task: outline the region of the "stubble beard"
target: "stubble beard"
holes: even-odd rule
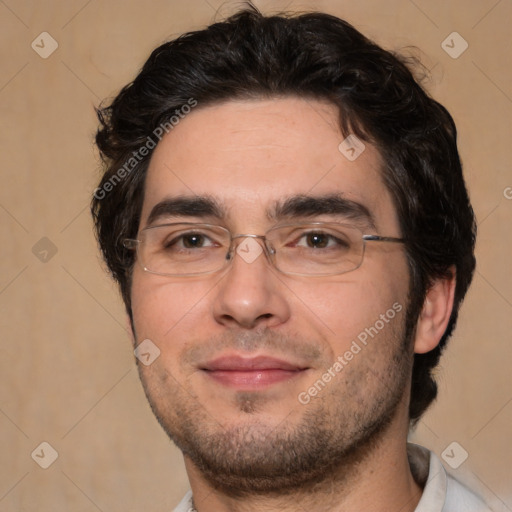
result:
[[[258,419],[258,413],[264,405],[264,398],[257,393],[243,392],[236,394],[237,415],[244,413],[247,420],[231,426],[218,423],[202,404],[198,401],[166,371],[160,377],[157,391],[146,377],[144,370],[139,366],[139,372],[147,398],[158,421],[170,438],[213,487],[229,496],[268,495],[283,495],[331,486],[334,481],[348,484],[356,475],[363,462],[383,440],[401,404],[407,397],[406,389],[409,384],[412,361],[409,338],[402,328],[393,329],[393,351],[387,356],[388,364],[380,367],[375,362],[379,354],[370,357],[362,351],[325,389],[306,406],[295,400],[289,407],[290,413],[279,424],[271,426]],[[296,411],[300,413],[297,420],[288,420]],[[380,343],[379,338],[371,343]]]

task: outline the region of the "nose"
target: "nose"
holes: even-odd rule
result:
[[[216,295],[213,302],[213,314],[217,322],[228,327],[241,327],[247,329],[254,329],[260,327],[274,327],[287,321],[290,315],[290,308],[286,296],[286,288],[277,276],[276,271],[266,257],[263,242],[259,237],[241,237],[236,242],[231,253],[232,261],[228,269],[216,288]]]

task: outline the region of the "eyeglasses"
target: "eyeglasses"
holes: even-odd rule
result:
[[[382,242],[403,243],[405,239],[364,234],[356,227],[339,223],[312,222],[307,223],[279,225],[272,228],[264,235],[240,234],[234,236],[225,228],[217,225],[190,223],[173,223],[147,227],[141,231],[139,239],[124,239],[123,244],[125,248],[137,251],[137,260],[145,271],[164,276],[195,276],[217,272],[229,265],[234,256],[235,251],[248,262],[255,259],[263,252],[276,269],[285,274],[304,276],[329,276],[342,274],[355,270],[362,265],[366,242]]]

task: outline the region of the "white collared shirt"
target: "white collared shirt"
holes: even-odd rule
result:
[[[446,472],[441,462],[436,454],[416,444],[408,443],[407,448],[411,470],[418,480],[426,482],[421,499],[414,512],[492,512],[490,508],[474,493]]]
[[[408,442],[407,448],[411,469],[417,480],[425,482],[423,493],[415,512],[492,512],[490,508],[475,494],[447,473],[438,457],[434,453],[423,447]],[[193,512],[192,493],[190,490],[173,512]]]

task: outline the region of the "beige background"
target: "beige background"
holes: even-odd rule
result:
[[[150,412],[139,384],[121,302],[100,261],[91,229],[87,203],[98,178],[98,159],[92,143],[96,122],[93,107],[133,78],[154,46],[184,31],[199,28],[233,11],[237,3],[214,0],[154,0],[150,2],[111,0],[0,0],[0,176],[0,323],[1,327],[0,386],[0,511],[170,511],[188,487],[179,451],[171,445]],[[387,48],[397,49],[414,44],[433,74],[428,88],[452,113],[460,130],[460,145],[466,176],[479,224],[478,271],[463,310],[459,327],[439,370],[440,398],[411,437],[439,453],[455,440],[468,452],[469,458],[453,473],[481,490],[496,511],[512,511],[511,459],[512,381],[512,286],[510,225],[512,221],[511,121],[512,107],[511,40],[512,3],[508,0],[323,1],[255,1],[264,11],[318,9],[343,17]],[[58,452],[58,459],[47,469],[40,468],[30,455],[45,440]],[[440,43],[456,30],[470,46],[457,60],[450,57]],[[43,30],[58,42],[58,49],[44,60],[30,46]],[[58,252],[39,261],[49,247],[47,240],[34,247],[43,236],[51,240]]]

